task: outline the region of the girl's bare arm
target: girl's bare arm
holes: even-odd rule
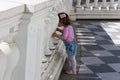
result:
[[[58,28],[55,30],[58,31],[62,33],[64,31]]]
[[[53,32],[52,37],[56,37],[62,40],[66,40],[66,39],[63,35],[59,35],[55,33],[54,34]]]

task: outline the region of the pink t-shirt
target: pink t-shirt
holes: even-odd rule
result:
[[[73,27],[70,25],[66,27],[64,27],[63,32],[63,36],[67,39],[65,40],[70,42],[73,41],[74,37],[74,34]]]

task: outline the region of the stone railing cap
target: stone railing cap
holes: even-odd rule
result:
[[[26,6],[25,12],[32,12],[32,13],[36,12],[40,10],[42,10],[48,7],[49,9],[49,6],[54,5],[54,1],[50,0],[52,1],[47,0],[43,2],[41,2],[41,1],[33,3],[27,3]]]
[[[0,20],[8,18],[16,15],[24,12],[24,4],[14,2],[6,1],[0,1]]]
[[[55,0],[8,0],[6,1],[18,2],[16,3],[21,3],[25,4],[25,12],[29,12],[33,13],[38,11],[44,9],[44,8],[54,4],[53,2],[55,2]]]

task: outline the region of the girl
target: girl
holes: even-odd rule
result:
[[[77,44],[75,39],[73,27],[70,18],[69,20],[69,16],[65,13],[63,12],[58,14],[59,20],[59,24],[58,25],[59,27],[63,26],[63,30],[57,28],[57,32],[58,31],[62,32],[62,35],[59,35],[55,33],[52,34],[53,37],[58,37],[56,38],[62,39],[65,45],[67,54],[67,58],[69,62],[69,66],[67,70],[66,71],[67,74],[77,74],[76,65],[76,58],[75,58],[77,50]]]

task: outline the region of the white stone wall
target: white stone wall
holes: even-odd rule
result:
[[[57,27],[58,22],[58,18],[57,14],[60,12],[66,12],[66,10],[62,0],[13,0],[1,0],[0,3],[0,80],[57,80],[61,71],[63,65],[66,57],[65,53],[65,49],[63,44],[61,40],[58,40],[51,38],[51,34],[54,32]],[[57,45],[53,44],[57,43]]]

